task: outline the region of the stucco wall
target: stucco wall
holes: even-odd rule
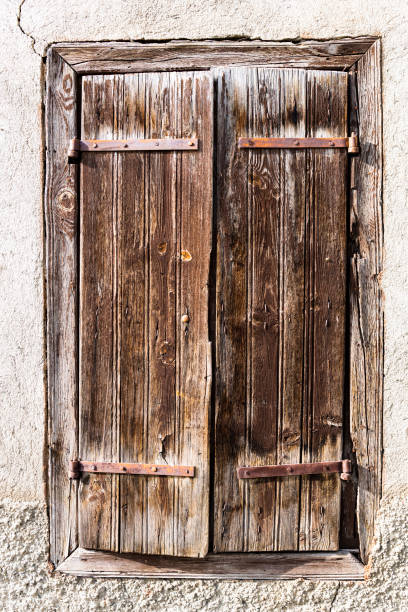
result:
[[[0,394],[2,422],[0,429],[0,493],[5,500],[1,507],[0,550],[1,585],[0,604],[5,610],[97,610],[105,608],[115,610],[325,610],[405,610],[408,592],[406,575],[408,507],[408,394],[408,221],[406,170],[408,131],[407,110],[408,88],[408,5],[405,0],[397,2],[302,0],[208,0],[69,0],[2,0],[0,7],[1,52],[0,57],[0,138],[1,142],[0,183],[1,204],[0,269],[1,304],[0,329]],[[384,136],[385,169],[384,193],[386,261],[382,280],[385,296],[385,383],[384,432],[385,495],[377,525],[378,535],[370,580],[363,584],[312,583],[308,582],[256,583],[153,581],[101,581],[48,576],[46,569],[47,526],[43,498],[44,391],[43,382],[43,228],[42,195],[43,152],[41,114],[44,56],[51,42],[188,38],[193,39],[237,36],[270,40],[344,37],[363,35],[381,35],[383,42]]]

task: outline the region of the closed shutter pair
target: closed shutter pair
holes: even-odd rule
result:
[[[89,463],[79,485],[79,545],[86,548],[184,556],[203,556],[209,551],[330,550],[338,549],[341,483],[337,474],[247,479],[242,467],[342,460],[346,291],[346,220],[347,148],[259,149],[238,138],[345,138],[347,131],[347,75],[339,72],[259,68],[238,68],[211,71],[83,76],[81,132],[82,140],[155,140],[184,139],[180,150],[130,150],[105,153],[91,147],[81,157],[80,186],[80,349],[79,460]],[[98,472],[99,462],[121,464],[116,474]],[[134,475],[126,464],[139,464]]]

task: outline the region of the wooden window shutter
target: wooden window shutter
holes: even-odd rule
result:
[[[127,567],[124,575],[145,575],[156,564],[161,574],[170,567],[165,559],[111,556],[103,550],[198,557],[212,551],[205,562],[174,561],[166,576],[194,567],[193,576],[229,576],[280,575],[304,576],[305,559],[324,559],[320,576],[343,555],[307,552],[360,547],[362,561],[368,563],[382,488],[383,305],[381,286],[382,254],[382,182],[381,42],[366,37],[306,44],[213,42],[156,44],[112,43],[51,45],[47,55],[45,220],[46,224],[47,354],[50,559],[56,567],[81,567],[82,575],[107,575],[91,567],[97,559]],[[353,463],[352,481],[343,483],[337,473],[295,475],[328,461],[340,463]],[[361,152],[346,162],[345,140],[352,154],[351,133],[357,133]],[[247,555],[243,552],[302,550],[298,555]],[[149,139],[148,150],[122,139]],[[299,561],[299,573],[284,568]],[[113,145],[88,143],[99,138]],[[349,257],[346,275],[346,241]]]
[[[305,149],[301,151],[282,149],[237,149],[238,137],[344,137],[347,133],[347,74],[335,72],[258,68],[236,68],[219,72],[217,120],[218,212],[216,366],[217,376],[215,430],[214,551],[311,550],[336,550],[339,546],[339,531],[341,482],[337,474],[330,475],[240,480],[235,471],[241,466],[332,461],[342,459],[342,443],[345,361],[347,157],[346,149]]]
[[[212,137],[213,131],[212,80],[207,73],[169,73],[83,76],[82,83],[81,137],[85,139],[178,138],[199,138],[199,151],[88,153],[81,160],[80,195],[80,346],[79,456],[80,460],[194,466],[194,478],[100,474],[85,474],[81,479],[79,494],[79,546],[92,549],[186,556],[204,556],[208,548],[209,466],[209,419],[211,376],[207,308],[212,219]]]

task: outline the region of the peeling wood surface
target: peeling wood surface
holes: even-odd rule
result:
[[[362,560],[367,563],[373,543],[376,513],[381,495],[382,457],[383,356],[384,317],[381,278],[383,263],[382,157],[381,72],[381,46],[378,40],[357,64],[358,127],[362,153],[352,161],[351,176],[351,230],[352,244],[350,300],[351,315],[350,376],[350,427],[358,468],[358,491],[357,516]]]
[[[166,43],[93,43],[59,44],[53,46],[57,51],[79,74],[94,73],[107,73],[207,69],[217,66],[263,65],[285,67],[347,70],[365,53],[376,39],[372,37],[351,38],[323,41],[301,41],[297,43],[278,43],[259,41],[211,41],[195,42],[177,41]]]
[[[218,81],[217,138],[218,197],[217,248],[216,410],[215,425],[214,551],[309,550],[335,550],[339,547],[340,482],[337,476],[308,477],[244,482],[236,480],[236,470],[239,466],[342,460],[342,417],[344,397],[345,319],[346,295],[346,197],[347,153],[340,150],[286,151],[244,151],[237,148],[237,137],[313,137],[344,136],[347,128],[347,75],[341,73],[247,68],[220,71]]]
[[[195,466],[195,478],[142,477],[92,474],[83,478],[80,487],[80,545],[114,551],[193,556],[205,556],[208,546],[209,445],[208,434],[211,369],[208,357],[208,281],[211,240],[212,190],[212,81],[203,73],[89,76],[83,79],[82,116],[82,137],[89,139],[168,138],[200,138],[199,152],[144,153],[88,153],[81,166],[80,445],[80,459]]]
[[[166,578],[189,579],[266,580],[291,580],[300,578],[314,580],[364,580],[364,568],[351,551],[341,551],[334,553],[310,553],[238,554],[210,554],[204,559],[194,559],[133,555],[121,555],[106,553],[78,548],[75,552],[58,567],[58,571],[70,575],[90,577]]]
[[[47,348],[49,478],[50,544],[50,559],[55,564],[59,563],[77,547],[77,508],[76,495],[77,485],[67,479],[67,464],[77,452],[77,396],[78,392],[77,373],[77,224],[78,207],[77,192],[77,168],[69,165],[66,154],[70,139],[77,129],[77,74],[51,49],[47,59],[46,139],[47,153],[47,167],[45,197],[45,211],[47,242],[46,253],[47,305]]]

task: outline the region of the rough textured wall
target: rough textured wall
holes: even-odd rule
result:
[[[0,228],[0,285],[2,289],[0,325],[0,389],[2,424],[0,431],[0,495],[10,499],[2,505],[0,544],[2,581],[0,599],[3,609],[78,610],[90,609],[202,610],[405,610],[407,606],[406,551],[408,544],[404,540],[408,516],[406,501],[408,475],[408,265],[406,250],[408,239],[408,215],[406,178],[408,73],[407,1],[393,1],[259,0],[87,0],[2,0],[0,7],[0,32],[2,40],[0,94],[0,135],[2,155],[0,170],[1,217]],[[253,583],[153,581],[109,581],[48,577],[46,570],[47,529],[43,498],[42,451],[44,435],[43,346],[43,240],[42,185],[43,161],[41,115],[44,56],[49,43],[63,41],[134,40],[147,39],[245,37],[269,40],[329,38],[360,35],[382,35],[383,45],[385,181],[384,185],[386,262],[382,281],[385,294],[385,397],[384,420],[385,497],[378,523],[378,539],[373,558],[372,578],[365,584],[344,585],[320,582]]]
[[[46,562],[46,517],[43,506],[36,502],[21,502],[17,505],[11,500],[4,500],[0,505],[0,609],[25,612],[29,610],[81,612],[99,610],[126,612],[140,611],[191,612],[211,611],[216,612],[279,612],[283,611],[310,612],[362,612],[405,611],[407,607],[408,591],[406,572],[408,557],[408,534],[406,528],[406,518],[408,514],[407,486],[385,500],[379,519],[379,528],[370,580],[365,582],[308,581],[304,580],[271,582],[263,581],[204,581],[113,579],[76,578],[59,575],[48,576]]]

